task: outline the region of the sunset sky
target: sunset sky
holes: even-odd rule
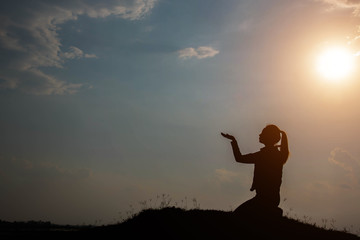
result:
[[[112,224],[132,208],[140,209],[139,201],[147,201],[148,205],[157,206],[163,194],[170,195],[173,204],[192,208],[194,197],[203,209],[231,210],[254,195],[250,190],[254,166],[235,163],[229,141],[221,137],[220,132],[234,134],[243,154],[258,151],[262,146],[258,141],[258,135],[267,124],[275,124],[288,133],[290,157],[284,168],[280,207],[293,216],[307,216],[320,223],[322,219],[335,219],[337,228],[354,226],[354,230],[360,229],[360,150],[359,146],[360,124],[360,79],[359,75],[360,37],[360,1],[351,0],[180,0],[94,0],[48,1],[42,0],[24,1],[0,1],[0,219],[10,221],[44,220],[62,224],[94,224],[95,220]],[[333,81],[333,70],[342,64],[335,61],[333,66],[319,72],[318,60],[330,49],[347,49],[353,68]],[[343,60],[345,70],[351,64]]]

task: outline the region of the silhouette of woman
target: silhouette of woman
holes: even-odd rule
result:
[[[267,125],[263,130],[259,136],[259,142],[265,145],[260,151],[253,153],[242,155],[240,151],[235,137],[229,134],[221,133],[222,136],[231,140],[231,145],[236,162],[251,164],[254,164],[254,171],[253,182],[250,191],[256,191],[256,196],[240,205],[233,213],[237,215],[248,216],[254,216],[258,215],[265,216],[282,216],[282,210],[278,206],[280,202],[280,188],[282,180],[282,169],[288,158],[289,154],[287,136],[285,132],[280,130],[276,125]],[[274,145],[281,140],[281,146]]]

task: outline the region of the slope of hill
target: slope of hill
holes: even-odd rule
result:
[[[323,229],[310,224],[306,224],[295,220],[284,217],[276,219],[246,219],[234,216],[229,212],[210,210],[190,210],[186,211],[178,208],[166,208],[157,210],[146,210],[134,217],[121,224],[95,228],[88,232],[89,233],[102,236],[109,235],[126,238],[182,239],[299,239],[303,240],[308,239],[339,239],[343,240],[348,239],[360,239],[359,237],[348,233],[337,231]]]
[[[272,239],[276,240],[285,239],[298,240],[319,239],[360,240],[360,238],[352,234],[338,231],[325,229],[284,217],[275,219],[255,218],[246,219],[242,217],[235,216],[230,212],[211,210],[186,210],[172,207],[170,208],[144,210],[132,218],[127,220],[123,223],[98,227],[90,226],[64,226],[56,225],[46,222],[36,222],[18,223],[0,222],[0,239],[12,239],[15,237],[34,237],[38,239],[77,239],[81,238],[104,239],[215,239]]]

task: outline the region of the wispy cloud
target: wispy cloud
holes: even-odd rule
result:
[[[36,94],[69,94],[77,92],[83,85],[81,84],[71,84],[47,74],[40,68],[45,67],[51,67],[62,68],[64,62],[70,59],[91,58],[96,58],[96,55],[91,53],[84,53],[78,46],[73,46],[65,52],[61,49],[62,44],[58,32],[60,25],[70,20],[76,21],[79,16],[83,15],[93,18],[104,18],[109,16],[113,16],[129,20],[135,20],[143,18],[147,14],[148,14],[155,4],[157,0],[140,0],[128,1],[124,0],[110,1],[101,1],[97,0],[89,2],[84,0],[64,1],[51,2],[47,1],[38,0],[30,2],[24,1],[20,4],[13,4],[14,9],[8,9],[11,5],[4,2],[0,2],[0,51],[4,57],[0,59],[5,63],[1,64],[0,88],[4,88],[19,89],[25,92]]]
[[[81,179],[92,177],[93,173],[92,169],[86,168],[67,168],[55,163],[50,161],[36,162],[27,159],[23,159],[15,157],[8,158],[0,157],[1,162],[0,165],[2,171],[0,171],[0,176],[5,179],[23,178],[27,180],[34,179],[47,180],[57,178],[57,179],[64,178],[72,180],[76,180]]]
[[[325,3],[330,5],[332,7],[329,9],[334,9],[338,8],[349,9],[353,10],[353,14],[359,16],[360,10],[360,1],[358,0],[314,0],[316,1]]]
[[[219,51],[211,47],[207,46],[201,46],[197,48],[191,48],[193,47],[183,49],[178,51],[177,53],[178,53],[179,58],[183,59],[187,59],[195,57],[195,58],[200,59],[206,58],[213,57],[219,53]]]
[[[350,16],[359,18],[360,16],[360,1],[358,0],[314,0],[314,1],[323,3],[327,6],[327,10],[330,12],[338,10],[348,9],[351,13],[351,14],[345,11],[344,14],[352,15]],[[355,29],[353,33],[349,33],[349,36],[347,36],[347,44],[353,49],[355,58],[360,56],[360,25],[358,24],[354,26],[358,29]]]
[[[224,169],[216,169],[215,172],[215,174],[217,178],[220,182],[231,182],[235,181],[235,180],[239,175],[238,173]]]
[[[98,57],[94,54],[86,54],[80,49],[76,47],[72,46],[71,45],[68,52],[63,52],[62,55],[64,58],[68,59],[72,59],[89,58],[94,58]]]
[[[349,152],[344,149],[340,148],[336,148],[331,151],[330,156],[328,159],[329,162],[334,165],[343,170],[344,174],[345,172],[344,180],[347,179],[348,181],[347,185],[351,186],[360,184],[360,161],[349,153]]]

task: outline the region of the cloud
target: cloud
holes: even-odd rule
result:
[[[327,6],[331,6],[326,10],[330,11],[339,10],[343,9],[352,11],[352,16],[350,17],[360,17],[360,0],[315,0],[313,1],[325,3]],[[349,36],[347,36],[347,43],[353,50],[355,58],[360,56],[360,25],[356,25],[357,30],[356,28],[353,33],[349,33]]]
[[[57,164],[50,162],[41,162],[34,166],[38,168],[39,168],[40,171],[45,172],[50,176],[54,176],[70,178],[75,179],[81,179],[91,177],[93,174],[92,170],[88,168],[65,168]]]
[[[197,48],[186,48],[178,51],[179,58],[184,59],[188,59],[194,57],[198,58],[196,59],[201,59],[206,58],[213,57],[219,53],[219,51],[214,49],[214,48],[207,46],[201,46]]]
[[[215,172],[216,178],[221,182],[226,182],[231,183],[229,182],[234,182],[235,180],[239,175],[238,173],[234,172],[224,169],[216,169]]]
[[[0,57],[1,65],[0,88],[19,89],[25,92],[37,94],[70,94],[75,93],[84,85],[80,84],[71,84],[47,74],[41,69],[44,67],[51,67],[62,68],[63,64],[69,59],[92,58],[96,58],[96,54],[85,53],[78,47],[73,46],[65,52],[61,49],[62,45],[58,32],[62,24],[71,20],[76,21],[78,17],[84,15],[91,18],[104,18],[109,16],[113,16],[131,21],[141,19],[148,14],[155,4],[157,0],[136,0],[132,1],[122,0],[103,1],[97,0],[87,1],[83,0],[63,1],[51,1],[37,0],[35,1],[20,1],[15,4],[8,3],[3,1],[0,4]]]
[[[359,16],[360,6],[360,1],[358,0],[315,0],[331,5],[332,7],[332,9],[340,8],[347,9],[352,9],[354,15]]]
[[[18,80],[14,78],[9,77],[0,75],[0,89],[13,89],[17,88],[18,82]]]
[[[341,184],[348,187],[360,184],[360,161],[353,156],[347,151],[341,148],[336,148],[331,151],[330,156],[328,159],[329,162],[335,166],[343,170],[344,174],[345,172],[344,180],[347,180],[347,182]]]
[[[355,196],[360,196],[359,186],[360,184],[360,161],[356,158],[347,150],[337,147],[330,152],[330,155],[324,165],[318,166],[316,167],[320,168],[313,173],[317,172],[319,174],[312,174],[311,178],[308,178],[301,180],[302,184],[298,186],[305,195],[303,197],[311,202],[321,201],[328,198],[338,198],[342,195],[347,195],[347,197],[351,198]]]
[[[98,57],[94,54],[84,54],[84,52],[80,49],[76,47],[72,46],[68,49],[70,50],[67,52],[62,53],[62,56],[67,59],[72,59],[89,58],[96,58]]]
[[[66,179],[75,180],[87,178],[92,177],[93,173],[92,169],[86,168],[67,168],[53,162],[48,161],[38,162],[31,161],[27,159],[24,159],[13,157],[10,158],[0,157],[1,162],[0,165],[1,170],[0,175],[3,179],[8,179],[21,178],[27,180],[31,180],[38,179],[42,181],[46,180],[55,179]]]
[[[94,54],[84,54],[83,56],[86,58],[96,58],[98,57]]]

